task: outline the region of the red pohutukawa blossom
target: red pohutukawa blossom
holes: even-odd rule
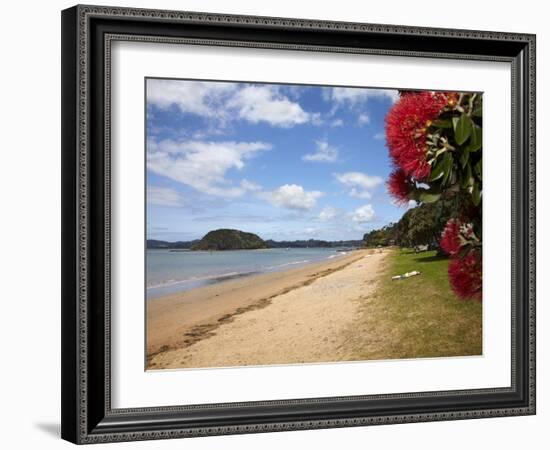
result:
[[[457,101],[452,96],[444,93],[422,92],[416,93],[412,92],[401,96],[386,116],[386,138],[390,153],[395,165],[403,170],[407,176],[411,176],[420,181],[424,180],[429,176],[431,168],[426,158],[427,148],[427,130],[433,120],[437,119],[442,109],[447,105]]]
[[[402,169],[395,169],[390,175],[387,183],[387,187],[390,194],[395,198],[398,203],[403,204],[407,203],[409,200],[408,196],[412,189],[412,182]]]
[[[461,227],[461,222],[457,219],[450,219],[447,223],[442,233],[440,241],[440,245],[443,250],[448,254],[452,256],[456,255],[460,251],[461,243],[460,237]]]
[[[448,267],[448,273],[451,286],[456,295],[460,298],[465,299],[473,298],[481,301],[482,275],[482,271],[481,252],[476,248],[470,248],[464,256],[460,257],[459,253],[463,247],[467,250],[469,245],[479,243],[479,240],[475,234],[472,224],[459,219],[453,218],[448,221],[442,233],[440,244],[441,248],[452,257]]]
[[[441,235],[440,244],[441,248],[448,254],[452,256],[456,255],[460,250],[461,246],[470,243],[476,244],[480,242],[475,234],[472,223],[467,222],[454,218],[448,221]]]
[[[472,249],[462,258],[455,258],[450,261],[448,268],[448,273],[451,286],[455,294],[462,299],[472,299],[481,300],[482,296],[482,261],[481,254],[478,250]]]

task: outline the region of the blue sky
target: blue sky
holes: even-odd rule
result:
[[[179,80],[147,79],[147,238],[171,241],[198,239],[214,228],[234,228],[255,233],[264,239],[286,240],[309,239],[343,240],[361,239],[365,232],[399,219],[405,210],[394,205],[386,191],[385,181],[392,170],[384,137],[384,117],[397,97],[397,91],[372,89]]]

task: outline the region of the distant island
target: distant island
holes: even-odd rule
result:
[[[201,240],[181,241],[172,242],[152,239],[147,240],[147,249],[201,250],[233,250],[254,249],[277,248],[331,248],[354,247],[364,247],[364,240],[351,240],[329,241],[312,239],[306,240],[285,241],[263,240],[256,234],[233,229],[219,229],[208,232]]]
[[[209,232],[198,242],[191,246],[191,250],[213,250],[217,251],[228,250],[245,250],[262,249],[267,248],[266,243],[258,236],[256,234],[233,229],[217,229]]]

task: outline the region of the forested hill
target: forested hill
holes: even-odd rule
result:
[[[459,215],[459,207],[460,203],[456,204],[453,200],[440,200],[433,203],[426,203],[407,210],[399,221],[395,223],[391,223],[379,229],[372,230],[364,235],[364,242],[367,247],[372,247],[392,245],[397,245],[403,247],[412,247],[420,245],[428,245],[438,249],[441,234],[448,220]]]
[[[190,250],[246,250],[267,248],[265,241],[255,234],[233,229],[217,229],[209,232],[197,243],[192,246]]]

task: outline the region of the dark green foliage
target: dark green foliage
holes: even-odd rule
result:
[[[397,223],[391,223],[380,229],[373,230],[365,234],[363,239],[365,247],[374,247],[383,246],[396,245],[397,241]]]
[[[413,247],[421,245],[427,245],[433,248],[439,248],[439,239],[444,228],[448,220],[453,217],[458,217],[469,204],[471,205],[469,198],[465,195],[459,195],[452,198],[437,201],[433,203],[424,203],[414,208],[408,210],[397,223],[392,223],[380,229],[369,232],[364,235],[364,242],[367,247],[372,247],[393,245],[397,245],[403,247]]]
[[[428,245],[437,248],[440,235],[447,222],[453,215],[454,210],[452,202],[441,200],[434,203],[426,203],[418,206],[407,211],[398,223],[397,230],[397,244],[403,247],[412,247],[422,245]]]
[[[337,241],[328,241],[312,239],[307,240],[285,241],[275,241],[270,239],[265,242],[269,248],[327,248],[350,247],[363,247],[363,241],[359,240]]]
[[[474,206],[479,207],[482,201],[482,174],[481,170],[482,150],[482,96],[475,93],[471,94],[461,93],[458,99],[457,105],[452,108],[446,108],[437,119],[430,123],[427,132],[427,159],[431,167],[430,175],[424,183],[416,185],[414,189],[409,193],[409,198],[422,203],[431,203],[436,202],[443,198],[451,197],[461,190],[470,195]]]
[[[267,248],[267,244],[260,237],[255,234],[232,229],[217,229],[209,232],[197,243],[191,247],[191,250],[246,250]]]

